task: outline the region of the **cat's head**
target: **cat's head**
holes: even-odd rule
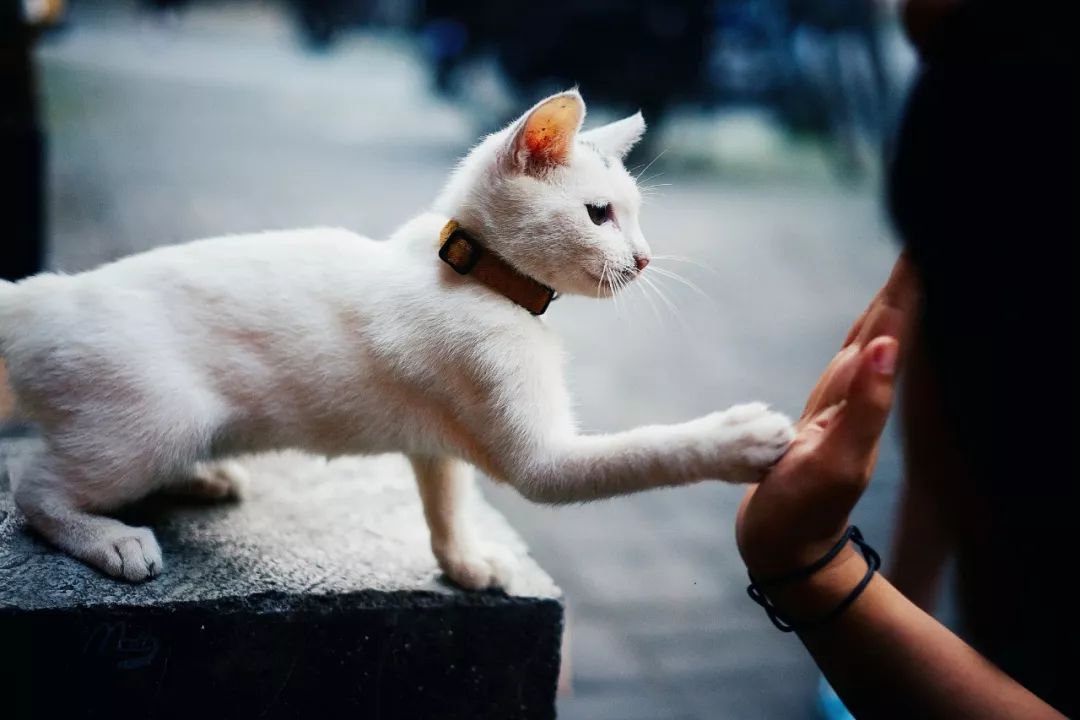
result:
[[[649,262],[650,251],[638,224],[641,197],[635,181],[623,165],[623,159],[646,130],[640,113],[600,127],[581,132],[586,104],[575,89],[546,98],[506,128],[486,138],[461,163],[437,204],[439,210],[454,217],[461,225],[522,272],[562,293],[607,297],[637,276]]]

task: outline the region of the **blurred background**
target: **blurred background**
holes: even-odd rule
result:
[[[897,250],[881,204],[882,160],[915,61],[895,22],[895,6],[884,0],[544,0],[189,0],[6,1],[0,19],[0,129],[5,217],[2,271],[11,278],[46,268],[74,272],[153,246],[218,234],[312,225],[340,225],[380,239],[431,202],[453,164],[481,134],[496,129],[548,92],[578,84],[589,106],[588,125],[642,108],[651,132],[628,162],[649,190],[641,224],[657,258],[649,272],[664,294],[650,298],[633,286],[618,302],[561,299],[545,317],[565,336],[572,387],[584,428],[597,432],[686,419],[739,402],[761,399],[797,416],[807,391],[889,269]],[[733,518],[741,490],[713,483],[564,509],[530,506],[511,491],[485,483],[484,492],[512,521],[567,595],[569,618],[560,718],[606,719],[817,718],[816,672],[795,638],[776,632],[745,592],[746,578],[733,541]],[[855,517],[872,543],[886,550],[901,469],[895,434],[890,432],[874,482]]]

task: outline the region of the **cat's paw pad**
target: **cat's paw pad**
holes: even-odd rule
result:
[[[495,545],[489,546],[484,545],[465,551],[445,553],[439,560],[439,564],[446,576],[455,584],[465,589],[472,590],[501,589],[509,590],[515,573],[516,561],[512,554],[504,548]]]
[[[108,533],[95,543],[94,547],[86,549],[86,557],[91,563],[110,576],[133,582],[140,582],[148,580],[160,574],[163,569],[163,562],[161,550],[152,531],[147,528],[125,527]]]
[[[751,483],[759,481],[767,469],[780,459],[787,450],[795,436],[795,430],[791,422],[784,414],[770,410],[762,403],[752,403],[733,407],[724,413],[724,423],[734,435],[732,439],[733,458],[724,475],[726,481],[740,483]]]
[[[171,487],[168,491],[179,497],[209,501],[240,501],[247,493],[250,481],[246,470],[236,462],[226,461],[210,463],[197,463],[189,478]]]

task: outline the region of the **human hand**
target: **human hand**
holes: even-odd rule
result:
[[[736,535],[739,549],[751,573],[759,577],[779,575],[811,564],[831,548],[847,528],[850,512],[866,488],[876,460],[881,434],[891,407],[900,349],[905,343],[917,304],[917,282],[909,260],[903,254],[898,260],[888,281],[853,325],[839,353],[833,358],[810,394],[790,449],[758,484],[748,489],[736,517]]]

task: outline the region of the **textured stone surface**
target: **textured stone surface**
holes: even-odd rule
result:
[[[522,543],[499,515],[479,500],[474,510],[480,536],[512,548],[520,563],[513,594],[463,592],[443,583],[431,554],[417,494],[405,461],[395,457],[323,461],[293,454],[258,457],[246,463],[254,481],[248,498],[240,505],[195,505],[155,499],[130,512],[129,520],[153,526],[163,547],[166,569],[162,576],[141,586],[118,583],[59,553],[29,533],[5,486],[0,483],[0,637],[5,638],[0,686],[20,717],[51,717],[60,712],[82,717],[218,717],[553,718],[563,610],[557,587],[528,556]],[[34,449],[34,439],[4,442],[5,461]]]

